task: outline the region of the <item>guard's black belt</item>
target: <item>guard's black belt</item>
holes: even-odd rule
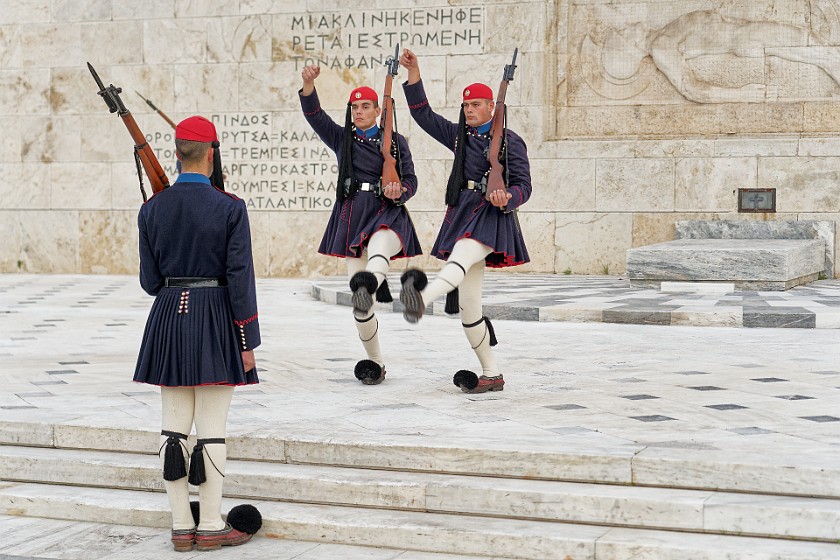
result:
[[[205,277],[166,277],[165,282],[166,287],[198,288],[205,287],[227,287],[227,282],[226,278]]]
[[[487,186],[486,177],[480,181],[476,181],[470,180],[466,181],[462,188],[463,189],[476,190],[484,194],[486,191]]]

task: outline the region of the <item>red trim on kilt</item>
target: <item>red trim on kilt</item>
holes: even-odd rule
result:
[[[224,382],[213,383],[209,383],[198,385],[162,385],[140,381],[133,380],[133,382],[140,384],[146,384],[160,387],[175,388],[185,387],[186,388],[196,387],[215,386],[226,386],[235,387],[249,385],[254,384],[258,384],[259,381],[252,383],[246,383],[232,384]]]
[[[487,268],[503,268],[521,265],[529,262],[523,260],[519,261],[515,261],[516,256],[510,255],[503,251],[497,251],[483,243],[474,239],[474,240],[491,249],[491,253],[485,258],[485,264]],[[440,260],[447,261],[452,252],[439,250],[437,254],[433,255],[436,258]],[[492,255],[499,255],[504,257],[504,262],[500,263],[489,263],[486,259]],[[462,236],[456,239],[456,243],[462,239],[472,239],[469,231]]]

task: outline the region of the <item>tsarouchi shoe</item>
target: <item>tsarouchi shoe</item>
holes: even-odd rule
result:
[[[196,536],[196,532],[195,528],[182,530],[171,530],[171,541],[175,551],[182,552],[187,552],[192,551]]]
[[[428,279],[424,272],[418,269],[407,269],[401,277],[401,283],[402,287],[400,295],[400,302],[404,307],[403,313],[405,320],[411,323],[417,323],[425,312],[425,305],[420,292],[428,285]]]
[[[377,280],[374,274],[367,271],[360,271],[353,275],[349,282],[349,286],[352,292],[351,301],[355,312],[362,315],[367,313],[373,305],[373,295],[377,289]]]
[[[466,370],[460,370],[453,376],[453,383],[466,393],[473,394],[482,393],[490,391],[503,391],[505,383],[502,374],[490,377],[484,375],[478,376],[473,372]]]
[[[201,551],[214,550],[221,548],[223,546],[235,546],[243,544],[247,542],[252,538],[251,534],[245,533],[232,528],[228,523],[225,528],[217,531],[196,531],[195,541],[197,550]]]

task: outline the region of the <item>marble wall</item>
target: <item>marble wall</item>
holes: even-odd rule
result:
[[[518,271],[623,274],[627,248],[673,239],[676,221],[697,219],[836,220],[840,213],[840,110],[840,0],[546,0],[33,0],[12,3],[0,12],[0,252],[0,271],[111,273],[134,273],[137,267],[135,218],[140,199],[128,133],[117,117],[108,113],[84,64],[90,60],[105,81],[124,88],[123,98],[172,178],[175,172],[171,128],[133,92],[139,92],[177,120],[198,112],[214,119],[220,131],[230,190],[248,201],[259,275],[312,276],[341,272],[344,263],[314,253],[334,197],[335,162],[302,117],[297,99],[302,66],[315,62],[323,67],[317,86],[326,110],[340,122],[347,91],[364,83],[381,90],[385,72],[382,62],[398,43],[417,52],[432,107],[455,121],[462,87],[481,80],[496,88],[515,46],[521,51],[516,76],[508,91],[510,126],[527,140],[535,194],[519,215],[533,262]],[[397,90],[400,130],[409,138],[421,187],[409,206],[425,248],[430,248],[443,216],[443,192],[452,156],[414,125]],[[777,188],[777,215],[737,215],[735,190],[740,187]],[[422,256],[411,263],[435,269],[438,261]]]

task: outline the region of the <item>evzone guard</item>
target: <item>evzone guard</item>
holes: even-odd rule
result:
[[[206,118],[195,116],[178,123],[175,133],[176,155],[184,167],[176,182],[157,193],[142,206],[138,216],[141,287],[155,297],[145,329],[133,381],[160,386],[162,401],[162,427],[160,445],[164,482],[172,513],[172,541],[175,551],[208,550],[246,543],[259,528],[238,530],[233,509],[225,523],[220,512],[226,460],[226,423],[234,387],[258,383],[253,351],[260,343],[260,337],[248,215],[244,201],[213,186],[209,177],[215,166],[220,170],[219,145],[214,125]],[[200,509],[196,521],[189,500],[189,483],[198,486]],[[189,457],[186,441],[194,423],[198,441]]]
[[[403,87],[411,115],[424,131],[453,152],[455,156],[445,194],[447,210],[431,254],[446,263],[430,284],[422,270],[410,269],[403,274],[400,300],[405,307],[404,316],[410,323],[419,321],[429,303],[448,293],[446,312],[459,313],[464,332],[482,367],[481,376],[465,369],[458,371],[452,380],[463,392],[472,393],[503,390],[505,383],[491,348],[496,342],[492,326],[483,314],[481,300],[485,268],[505,268],[530,262],[515,210],[529,199],[532,189],[526,143],[514,132],[504,127],[504,94],[508,82],[512,80],[515,64],[506,66],[498,103],[494,103],[491,88],[484,84],[474,83],[464,88],[459,123],[453,123],[432,110],[425,93],[416,54],[404,49],[399,63],[408,70],[408,78]]]
[[[298,93],[305,118],[324,143],[336,153],[339,169],[336,191],[336,199],[318,251],[322,254],[346,259],[355,324],[368,358],[356,363],[354,375],[364,384],[373,385],[382,383],[386,372],[379,341],[378,322],[373,310],[374,293],[378,301],[392,301],[386,280],[391,260],[421,254],[420,244],[405,204],[417,191],[417,181],[409,147],[404,137],[395,131],[390,90],[390,78],[397,73],[398,63],[395,57],[391,62],[386,83],[384,115],[377,94],[371,87],[359,87],[349,92],[344,127],[334,122],[321,107],[314,83],[320,72],[319,66],[306,66],[302,72],[303,87]],[[377,126],[377,118],[381,114],[386,118]]]

